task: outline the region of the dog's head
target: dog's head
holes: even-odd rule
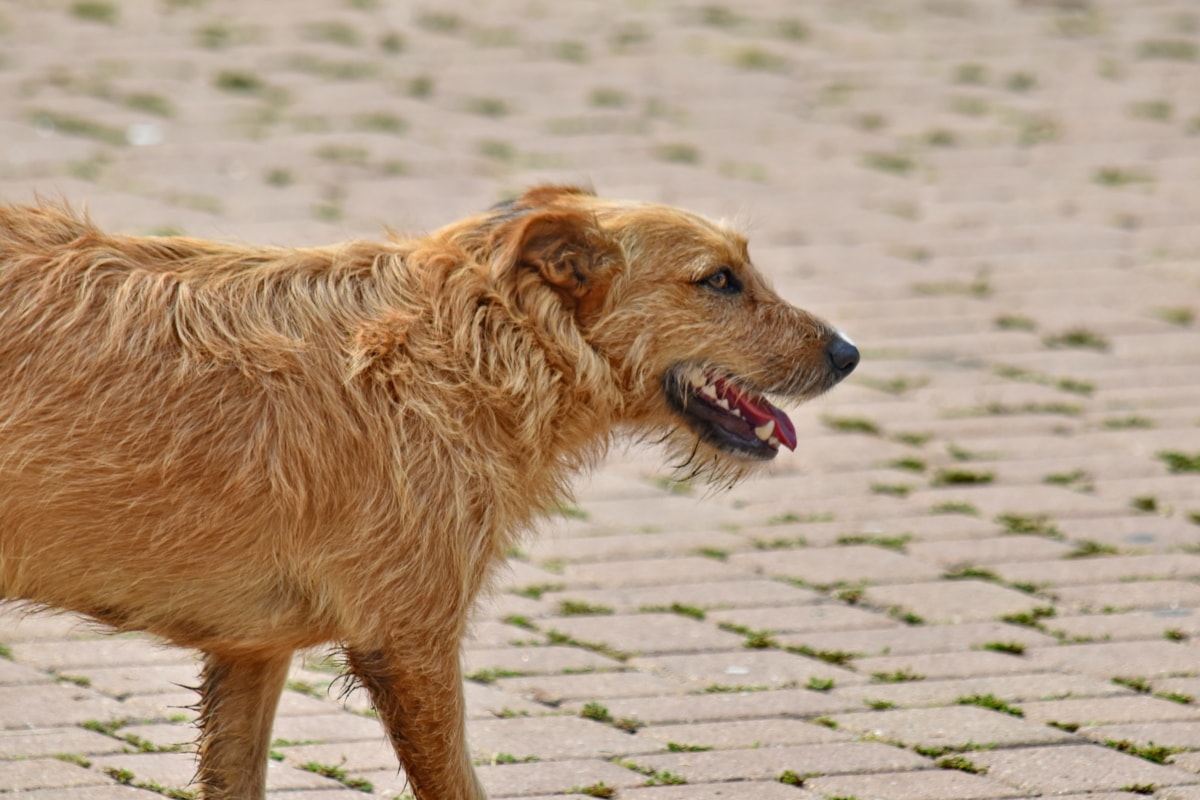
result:
[[[540,187],[491,210],[490,226],[491,271],[497,285],[525,284],[521,298],[539,296],[532,284],[538,282],[544,302],[553,302],[593,353],[600,357],[625,422],[648,437],[663,435],[693,469],[725,475],[739,472],[750,463],[774,458],[780,446],[796,449],[796,432],[790,420],[768,397],[795,404],[822,394],[850,374],[859,362],[858,349],[831,325],[781,299],[751,263],[746,239],[725,226],[675,208],[655,204],[606,201],[586,191],[567,187]]]

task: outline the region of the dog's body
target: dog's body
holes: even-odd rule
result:
[[[145,630],[204,652],[199,780],[205,798],[262,798],[273,714],[294,650],[327,642],[343,646],[351,673],[368,689],[418,798],[482,798],[465,745],[459,648],[470,606],[507,550],[542,510],[562,500],[571,474],[597,460],[615,434],[663,434],[694,468],[725,478],[795,442],[788,418],[761,398],[764,391],[804,400],[830,388],[855,367],[858,352],[826,324],[782,302],[752,269],[742,238],[700,217],[657,205],[606,202],[578,189],[544,187],[424,238],[301,250],[238,247],[190,239],[109,236],[60,208],[0,208],[0,596],[83,613],[121,630]]]

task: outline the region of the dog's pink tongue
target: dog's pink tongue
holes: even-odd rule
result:
[[[741,411],[743,418],[755,428],[761,427],[771,421],[775,423],[774,436],[790,450],[794,451],[797,444],[797,437],[793,423],[784,412],[764,399],[754,400],[741,391],[735,384],[718,380],[717,387],[720,395]]]

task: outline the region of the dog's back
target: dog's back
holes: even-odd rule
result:
[[[359,502],[370,479],[385,472],[361,441],[371,432],[361,393],[349,403],[340,372],[344,358],[336,308],[322,314],[304,313],[314,283],[325,281],[351,314],[362,295],[335,289],[368,267],[327,251],[254,250],[179,238],[110,237],[75,215],[55,207],[0,207],[0,551],[0,596],[27,598],[89,614],[121,628],[148,629],[195,646],[213,638],[275,636],[291,628],[315,642],[330,633],[318,586],[308,598],[284,577],[291,552],[317,526],[335,524],[339,508]],[[348,460],[359,474],[358,488],[339,478]],[[232,630],[221,631],[212,621],[225,619]]]

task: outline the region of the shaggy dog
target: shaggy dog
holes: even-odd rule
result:
[[[512,545],[542,511],[564,501],[572,475],[594,463],[619,434],[661,438],[692,472],[723,482],[797,444],[794,426],[766,395],[802,402],[831,388],[857,365],[858,350],[826,323],[781,301],[751,265],[745,238],[697,215],[655,204],[605,201],[576,188],[546,186],[426,236],[307,249],[245,247],[180,237],[109,236],[63,208],[0,207],[0,596],[78,612],[122,631],[144,630],[203,653],[198,778],[204,798],[263,798],[271,724],[294,651],[332,641],[342,648],[351,675],[366,687],[418,798],[483,798],[465,743],[460,645],[470,608]]]

